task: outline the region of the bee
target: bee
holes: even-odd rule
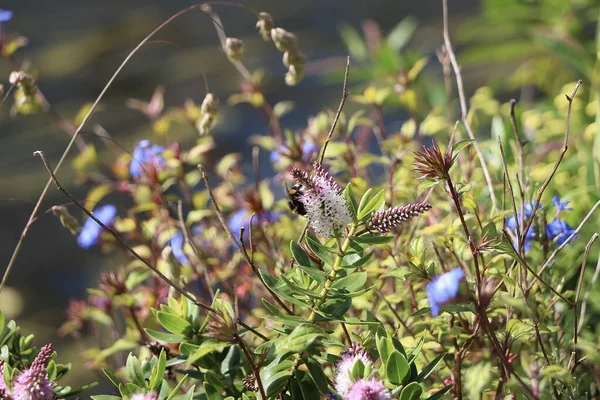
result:
[[[306,216],[306,210],[304,204],[300,200],[300,198],[303,194],[302,185],[298,183],[289,188],[288,188],[286,183],[286,187],[288,198],[288,205],[291,211],[302,216]]]

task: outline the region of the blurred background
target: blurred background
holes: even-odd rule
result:
[[[245,64],[251,70],[262,68],[268,72],[262,86],[271,105],[285,99],[295,101],[295,109],[282,120],[286,128],[294,130],[306,125],[307,118],[324,107],[337,108],[341,89],[340,73],[348,51],[340,33],[343,26],[350,26],[360,33],[374,21],[385,36],[406,17],[412,17],[417,29],[406,46],[429,57],[428,72],[442,82],[442,69],[435,55],[442,45],[442,1],[341,0],[337,1],[307,0],[300,1],[256,0],[242,3],[259,11],[268,11],[274,18],[275,24],[295,33],[308,60],[306,79],[296,87],[287,87],[283,80],[286,70],[281,63],[281,54],[264,42],[256,32],[254,15],[241,8],[220,6],[213,8],[218,12],[228,36],[238,37],[245,40]],[[29,45],[15,54],[19,63],[30,62],[38,77],[38,85],[54,108],[63,117],[74,121],[82,106],[94,100],[124,58],[149,32],[174,13],[194,3],[187,1],[136,0],[83,2],[78,0],[2,0],[0,8],[14,11],[12,20],[3,24],[5,31],[27,37]],[[93,130],[99,123],[123,149],[131,150],[140,139],[152,137],[152,131],[145,116],[124,106],[129,97],[148,101],[157,86],[164,85],[166,107],[179,105],[189,98],[200,104],[205,94],[204,71],[211,91],[220,98],[224,115],[213,133],[217,144],[213,156],[238,151],[249,161],[248,135],[266,132],[264,122],[252,107],[245,105],[225,107],[226,99],[238,90],[241,79],[221,50],[213,24],[201,11],[194,11],[179,18],[164,29],[129,62],[102,100],[101,107],[84,129],[83,139],[106,151],[105,160],[112,158]],[[19,318],[22,329],[36,333],[36,340],[55,343],[66,360],[78,349],[63,346],[67,339],[58,337],[56,330],[63,321],[68,300],[85,296],[86,288],[94,285],[103,266],[116,260],[109,260],[97,250],[85,251],[78,248],[73,237],[48,210],[54,205],[66,203],[65,198],[52,187],[30,231],[8,283],[8,288],[0,295],[0,308],[10,318]],[[35,202],[47,179],[47,174],[39,159],[32,156],[33,151],[42,150],[54,166],[70,139],[49,114],[11,117],[9,105],[0,109],[0,273],[4,270]],[[451,0],[450,5],[451,34],[466,78],[468,92],[493,79],[495,73],[511,71],[515,68],[514,59],[529,56],[536,47],[535,41],[525,31],[513,41],[515,30],[496,30],[489,18],[501,23],[510,1]],[[534,21],[538,18],[562,16],[565,1],[538,1],[531,15],[518,16]],[[79,198],[83,198],[88,188],[80,185],[70,167],[66,164],[58,179]],[[473,36],[486,34],[503,45],[486,52],[476,51]],[[569,76],[562,76],[555,70],[556,75],[546,79],[549,90],[568,81]],[[0,60],[0,82],[7,83],[12,67]],[[595,24],[581,25],[581,36],[594,40]],[[406,116],[389,113],[384,120],[392,126],[402,123]],[[195,132],[188,131],[179,136],[185,146],[196,139]],[[578,75],[575,52],[568,74]],[[268,155],[263,154],[263,165],[267,168]],[[541,10],[546,10],[546,16],[534,15]],[[358,93],[361,89],[353,83],[352,89]]]

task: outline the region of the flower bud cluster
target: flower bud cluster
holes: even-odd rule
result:
[[[232,61],[241,61],[244,53],[244,47],[243,40],[236,38],[227,37],[225,45],[226,53],[228,58]]]
[[[256,25],[260,33],[265,41],[272,40],[279,51],[283,53],[283,63],[288,69],[285,78],[286,83],[291,86],[298,84],[303,79],[305,67],[306,59],[300,52],[297,46],[297,40],[296,35],[280,27],[275,27],[272,16],[267,13],[261,12],[259,15],[259,20]]]
[[[201,108],[201,114],[200,118],[196,121],[196,128],[198,132],[201,136],[208,134],[213,126],[217,115],[219,102],[217,98],[211,93],[207,93],[202,103]]]
[[[369,225],[370,229],[374,228],[383,234],[388,232],[403,222],[405,222],[431,209],[432,205],[428,203],[415,203],[383,210],[372,213]]]

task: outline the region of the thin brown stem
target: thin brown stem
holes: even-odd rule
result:
[[[293,313],[270,287],[265,282],[246,250],[241,241],[237,239],[227,224],[213,193],[208,176],[204,167],[199,164],[198,167],[201,172],[204,181],[208,192],[213,204],[213,208],[222,227],[236,246],[257,277],[277,302],[289,315],[293,315]]]
[[[443,34],[445,46],[455,75],[460,103],[462,121],[466,129],[470,139],[474,141],[473,146],[479,159],[486,182],[488,187],[489,193],[493,208],[497,210],[497,202],[493,187],[493,183],[482,152],[478,144],[468,119],[468,111],[460,68],[453,50],[449,34],[448,21],[448,0],[442,0],[443,12]]]
[[[64,163],[70,151],[77,140],[83,127],[87,122],[110,87],[128,62],[152,37],[175,19],[188,12],[196,8],[200,7],[200,5],[193,5],[176,13],[162,23],[143,39],[126,57],[113,74],[99,95],[91,106],[72,136],[57,164],[54,170],[55,174]],[[50,186],[54,181],[50,178],[43,189],[24,227],[12,254],[0,284],[0,292],[1,292],[15,263],[24,241],[32,223],[36,217],[38,212]]]
[[[578,80],[570,96],[569,95],[565,95],[568,101],[568,108],[567,112],[565,132],[564,134],[562,150],[550,174],[538,191],[535,201],[532,207],[531,215],[528,219],[521,233],[521,237],[519,239],[519,251],[523,251],[525,243],[525,237],[534,220],[542,196],[547,187],[557,171],[568,148],[569,131],[571,118],[572,104],[574,98],[583,80]]]
[[[598,237],[598,233],[593,233],[595,234],[591,237],[586,246],[581,266],[577,287],[575,294],[575,298],[573,302],[573,346],[572,355],[573,365],[571,369],[572,374],[577,367],[578,363],[578,359],[577,350],[579,329],[578,328],[578,304],[584,278],[585,268],[590,251],[591,247]]]
[[[260,376],[259,369],[254,362],[250,353],[241,337],[237,333],[234,337],[244,354],[249,363],[255,377],[262,399],[267,399],[263,384]]]
[[[106,225],[76,199],[66,190],[60,184],[44,155],[42,151],[37,151],[33,154],[39,156],[51,177],[51,182],[54,182],[58,190],[62,192],[66,197],[86,214],[106,231],[114,237],[121,246],[137,259],[150,269],[174,289],[181,294],[200,307],[208,311],[215,311],[211,307],[199,301],[191,294],[182,288],[165,275],[141,256],[130,246],[126,244],[119,234],[113,229]]]

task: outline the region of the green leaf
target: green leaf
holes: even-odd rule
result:
[[[91,396],[91,399],[96,400],[121,400],[121,397],[117,396],[107,395],[94,395],[96,396]]]
[[[363,61],[367,60],[369,55],[367,47],[365,43],[356,29],[349,25],[344,25],[340,30],[340,35],[342,39],[346,45],[350,54],[352,58],[358,61]]]
[[[444,353],[439,355],[426,366],[419,374],[416,379],[417,382],[421,382],[425,380],[435,369],[442,360],[443,360],[447,353]]]
[[[441,182],[437,180],[432,178],[427,178],[420,180],[420,181],[417,188],[417,196],[419,196],[426,190],[434,187],[440,183]]]
[[[106,368],[102,368],[102,370],[105,375],[111,382],[111,383],[117,387],[119,387],[122,383],[118,377],[112,372],[108,369]]]
[[[296,371],[294,375],[298,381],[303,395],[304,399],[318,399],[322,396],[319,395],[319,390],[314,381],[310,377],[309,375],[302,371]]]
[[[387,40],[387,44],[395,50],[398,51],[404,48],[409,41],[412,37],[417,27],[417,22],[415,18],[409,16],[405,18],[396,25],[392,30],[388,36]]]
[[[313,253],[320,259],[327,264],[333,265],[333,260],[331,255],[332,249],[324,246],[309,230],[306,235],[306,242]]]
[[[207,382],[204,382],[203,385],[204,390],[206,395],[206,399],[209,400],[220,400],[223,398],[222,397],[217,389],[212,385]]]
[[[294,241],[290,241],[290,249],[292,254],[294,258],[298,263],[299,265],[304,266],[311,266],[311,262],[309,257],[304,250],[298,243]]]
[[[260,370],[260,375],[267,397],[272,398],[278,394],[287,386],[289,379],[292,375],[291,370],[293,363],[288,360],[282,362],[278,359],[276,359],[270,364]]]
[[[455,160],[458,156],[461,151],[466,148],[473,144],[476,140],[466,139],[455,143],[452,147],[452,160]]]
[[[386,365],[386,376],[389,381],[393,384],[400,385],[408,374],[410,370],[410,367],[405,357],[398,351],[394,349],[390,354],[387,360]]]
[[[389,235],[387,236],[379,235],[381,236],[362,235],[364,236],[357,237],[353,237],[352,240],[359,243],[371,245],[384,244],[389,242],[393,240],[394,236]]]
[[[325,336],[325,331],[311,323],[303,323],[295,328],[287,337],[282,339],[276,350],[277,354],[284,355],[291,353],[300,353],[306,350],[310,346],[320,339]]]
[[[166,353],[162,348],[159,356],[156,367],[153,368],[149,384],[149,388],[153,390],[157,390],[160,386],[164,373],[166,369]]]
[[[323,394],[327,394],[328,390],[328,385],[327,378],[324,372],[321,364],[315,360],[311,358],[309,358],[306,364],[308,368],[311,377],[319,389]]]
[[[360,222],[367,217],[373,212],[379,210],[383,204],[384,200],[384,190],[382,189],[361,208],[363,202],[361,199],[361,204],[358,211],[358,218]]]
[[[349,292],[353,292],[358,290],[362,288],[366,282],[367,278],[367,272],[361,272],[353,273],[349,275],[336,280],[332,285],[333,288],[338,289],[344,289]]]
[[[418,382],[411,382],[403,388],[399,397],[399,400],[415,400],[420,399],[421,396],[423,392],[423,389]]]
[[[424,344],[425,340],[425,335],[423,334],[416,347],[409,353],[407,358],[409,363],[413,362],[419,354]]]
[[[178,393],[181,387],[185,381],[188,377],[188,375],[184,375],[174,388],[169,395],[166,400],[172,400]]]
[[[358,209],[358,205],[352,188],[352,184],[348,183],[343,193],[344,198],[351,212],[353,219],[354,223],[358,223],[357,213]]]
[[[127,375],[130,381],[136,385],[141,387],[145,387],[145,380],[139,360],[131,353],[127,357],[126,365]]]
[[[438,391],[434,394],[426,399],[427,400],[434,400],[441,399],[453,386],[453,384],[448,384],[450,385],[447,385],[443,388]]]
[[[159,340],[169,343],[179,343],[183,342],[186,338],[185,335],[162,332],[150,329],[144,329],[147,334],[156,339]]]
[[[187,334],[191,331],[191,327],[190,323],[186,320],[176,315],[161,311],[157,311],[157,317],[161,325],[167,330],[173,333],[178,334]]]

